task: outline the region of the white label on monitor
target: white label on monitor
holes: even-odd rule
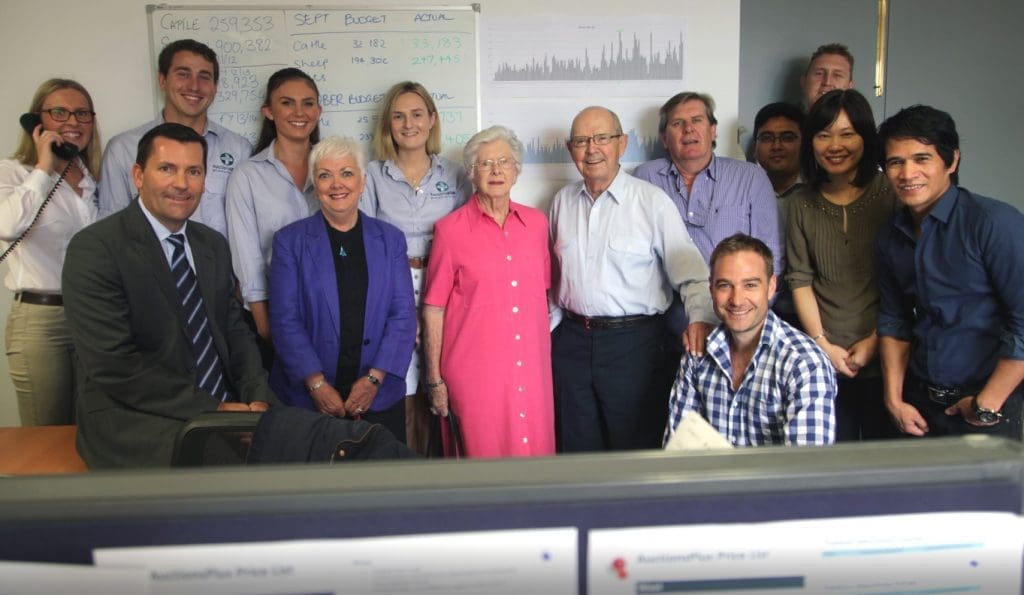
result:
[[[578,592],[578,541],[576,528],[557,528],[340,539],[102,549],[94,550],[94,561],[99,566],[142,567],[150,572],[152,593],[160,595],[206,593],[356,593],[372,595],[402,595],[416,593],[458,594],[481,593],[507,595]]]
[[[1022,551],[1024,547],[1024,520],[1010,513],[928,513],[793,521],[594,530],[588,534],[588,593],[592,595],[706,592],[778,595],[816,593],[846,594],[895,593],[905,594],[961,592],[1003,594],[1021,592]]]

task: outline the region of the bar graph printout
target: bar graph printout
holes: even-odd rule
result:
[[[659,593],[822,594],[870,594],[911,595],[945,593],[1021,594],[1022,550],[1024,543],[1024,519],[1010,513],[930,513],[922,514],[841,518],[748,524],[695,525],[599,530],[589,532],[588,591],[591,595]]]
[[[657,108],[669,97],[683,89],[688,82],[687,21],[685,17],[667,19],[662,15],[639,15],[629,18],[585,18],[574,20],[561,15],[535,15],[528,17],[490,17],[481,40],[481,77],[485,125],[499,123],[513,127],[526,145],[525,164],[549,166],[572,163],[564,144],[572,117],[583,107],[590,104],[605,105],[618,113],[631,141],[623,163],[640,163],[659,155],[661,143],[657,136]]]

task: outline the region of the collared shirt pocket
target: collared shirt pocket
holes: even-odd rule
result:
[[[626,236],[612,236],[609,241],[608,268],[609,273],[618,276],[617,283],[635,284],[638,275],[646,275],[650,273],[652,260],[654,256],[650,242],[638,237]]]

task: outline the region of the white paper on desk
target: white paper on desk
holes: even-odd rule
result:
[[[152,591],[154,595],[209,593],[225,594],[276,593],[356,593],[368,595],[404,595],[416,593],[517,595],[578,592],[578,530],[567,528],[449,533],[344,539],[301,540],[276,542],[96,549],[93,556],[97,565],[143,567],[149,570],[153,578]]]
[[[963,513],[931,513],[833,518],[777,522],[691,525],[594,530],[588,533],[588,591],[590,595],[685,592],[770,593],[774,595],[803,595],[808,593],[863,594],[985,593],[995,595],[1021,592],[1022,554],[1024,550],[1024,519],[1012,513],[971,512]]]
[[[74,593],[80,595],[104,595],[126,593],[145,595],[150,593],[148,575],[143,569],[111,569],[85,565],[0,561],[0,592],[4,595],[37,595],[41,593]]]
[[[691,411],[685,414],[672,437],[665,447],[666,451],[729,449],[734,449],[733,445],[725,438],[698,413]]]

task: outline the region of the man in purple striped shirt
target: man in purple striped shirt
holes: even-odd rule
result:
[[[773,262],[775,270],[784,271],[775,194],[769,178],[759,166],[744,161],[715,155],[717,128],[713,99],[708,95],[684,91],[670,98],[660,109],[659,135],[670,157],[646,162],[635,169],[634,176],[652,183],[666,192],[676,206],[691,238],[707,263],[717,243],[735,233],[747,234],[764,242],[776,257]],[[686,326],[685,315],[677,302],[668,313],[669,324],[674,336],[679,336]]]

